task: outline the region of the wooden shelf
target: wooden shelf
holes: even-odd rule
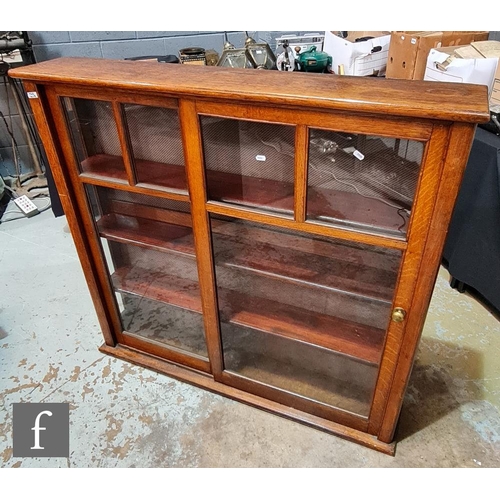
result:
[[[222,337],[225,371],[245,379],[250,384],[257,384],[266,389],[277,388],[333,408],[340,408],[365,417],[369,415],[371,397],[376,378],[378,367],[331,351],[308,345],[301,344],[275,335],[271,335],[227,325],[223,328]]]
[[[402,224],[404,215],[399,215],[397,210],[381,202],[352,193],[309,186],[308,190],[307,213],[317,219],[340,223],[344,221],[350,225],[365,225],[369,228],[373,227],[403,235],[398,229]],[[207,170],[207,190],[209,199],[229,203],[246,206],[261,210],[270,210],[288,215],[293,215],[293,205],[294,189],[292,183],[209,170]],[[160,186],[176,190],[187,191],[185,168],[180,166],[134,159],[138,183]],[[90,157],[82,162],[82,175],[104,179],[111,179],[123,182],[127,181],[122,157],[101,154]]]
[[[385,331],[357,323],[326,315],[317,314],[297,307],[258,298],[230,290],[219,289],[219,306],[222,321],[318,346],[375,364],[379,362]],[[137,267],[133,268],[122,267],[115,271],[112,276],[112,281],[116,291],[144,297],[182,308],[201,313],[201,302],[198,283],[171,275],[163,274]]]
[[[215,236],[214,248],[217,265],[229,267],[266,276],[270,278],[283,280],[299,285],[324,288],[334,292],[352,294],[388,303],[391,303],[399,262],[399,255],[380,254],[360,248],[318,240],[305,239],[299,236],[213,219],[212,225]],[[102,217],[97,223],[100,235],[108,239],[152,249],[195,256],[192,228],[180,224],[190,223],[190,216],[162,211],[158,215],[155,210],[149,210],[151,216],[179,221],[179,225],[126,214],[109,214]],[[147,214],[147,210],[136,209],[138,213]],[[129,207],[121,204],[123,211]]]
[[[289,281],[299,285],[306,285],[323,288],[332,291],[357,295],[391,303],[398,271],[399,257],[391,259],[387,254],[378,259],[369,251],[328,242],[306,240],[300,237],[263,229],[245,226],[235,223],[225,223],[235,226],[233,234],[220,234],[226,229],[224,224],[213,224],[214,235],[214,251],[216,264],[257,273],[274,278]],[[386,261],[378,268],[377,263],[382,260]]]
[[[156,186],[160,186],[181,191],[187,191],[187,184],[184,166],[173,165],[145,160],[135,159],[134,163],[138,183]],[[109,179],[127,182],[127,179],[123,159],[121,156],[116,156],[104,154],[100,154],[89,157],[82,162],[82,176],[89,176],[101,179]]]
[[[401,236],[405,235],[399,229],[403,222],[403,217],[408,218],[403,211],[400,216],[397,210],[378,200],[365,197],[355,193],[317,187],[308,187],[307,206],[307,212],[309,217],[334,223],[347,224],[360,228],[384,230]],[[282,182],[269,179],[245,176],[210,170],[207,174],[207,192],[210,200],[242,205],[262,210],[269,210],[293,216],[293,183]]]
[[[397,209],[375,199],[364,197],[358,194],[338,190],[308,187],[307,212],[308,220],[321,220],[339,224],[352,226],[369,231],[385,232],[394,233],[402,238],[405,234],[409,218],[402,209],[399,216]]]
[[[121,156],[115,156],[104,154],[100,154],[89,157],[81,162],[82,171],[81,175],[95,177],[103,179],[107,179],[118,180],[126,182],[127,180],[123,159]]]
[[[219,289],[219,305],[221,312],[221,321],[236,325],[247,327],[263,332],[276,335],[321,347],[375,364],[379,362],[384,340],[385,331],[339,318],[313,312],[294,306],[247,295],[233,291]]]
[[[174,276],[151,271],[140,267],[121,267],[112,274],[112,282],[116,291],[143,297],[179,307],[188,310],[200,313],[202,312],[199,286],[197,282]]]
[[[187,192],[187,185],[185,167],[183,166],[167,164],[137,159],[134,159],[134,162],[138,183],[156,186],[160,186],[181,191]]]
[[[125,292],[122,296],[124,309],[120,314],[124,332],[131,334],[146,340],[156,342],[207,359],[207,349],[205,340],[202,314],[187,309],[165,304]]]
[[[258,209],[267,210],[271,209],[289,215],[293,215],[293,202],[294,192],[292,183],[282,182],[261,178],[246,176],[211,170],[207,170],[206,174],[207,180],[207,192],[209,199],[246,206]]]
[[[182,254],[191,256],[195,256],[192,228],[188,227],[150,220],[138,217],[131,217],[119,214],[109,214],[102,217],[98,220],[97,225],[100,235],[108,239],[122,243],[131,244],[156,250]]]

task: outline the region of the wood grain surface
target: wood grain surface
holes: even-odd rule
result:
[[[81,84],[123,90],[139,90],[144,93],[162,93],[193,98],[221,99],[274,104],[281,106],[302,106],[320,109],[341,110],[357,112],[472,122],[488,122],[487,86],[432,82],[353,77],[293,72],[289,73],[274,71],[251,71],[216,67],[167,64],[153,64],[145,62],[82,58],[60,58],[8,71],[11,77],[47,83]]]

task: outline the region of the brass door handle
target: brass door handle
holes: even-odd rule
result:
[[[392,316],[392,320],[395,322],[400,323],[404,321],[406,315],[406,311],[403,308],[397,307],[393,309]]]

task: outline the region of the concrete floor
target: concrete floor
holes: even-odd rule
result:
[[[459,294],[448,286],[446,272],[441,270],[399,425],[397,455],[393,458],[327,434],[204,391],[155,373],[101,354],[97,349],[102,342],[97,320],[70,235],[64,231],[65,218],[56,219],[49,210],[33,218],[0,225],[0,455],[2,467],[500,467],[500,373],[498,361],[500,352],[500,323],[471,297]],[[70,458],[43,458],[33,459],[12,457],[12,402],[70,402]]]

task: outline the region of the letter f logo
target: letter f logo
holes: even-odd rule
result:
[[[46,428],[44,427],[40,427],[40,419],[42,415],[45,415],[52,416],[52,412],[47,410],[40,412],[37,416],[35,420],[35,426],[30,430],[33,430],[35,435],[35,443],[33,447],[31,447],[32,451],[34,449],[42,450],[45,448],[40,446],[40,431],[42,430],[46,430]]]

